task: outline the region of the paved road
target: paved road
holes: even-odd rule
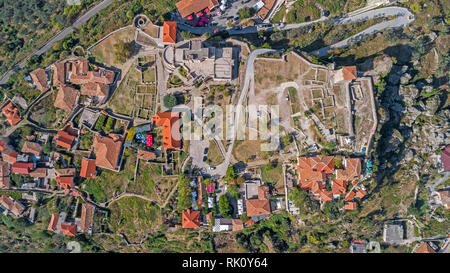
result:
[[[22,69],[25,65],[25,61],[29,58],[34,55],[40,55],[52,48],[53,44],[58,41],[61,40],[71,33],[74,29],[79,27],[100,11],[105,8],[109,6],[112,2],[112,0],[105,0],[100,3],[92,8],[80,17],[70,26],[64,29],[49,40],[46,44],[36,51],[31,54],[23,60],[15,65],[14,65],[12,69],[5,73],[0,80],[0,84],[6,84],[9,78],[14,72],[14,70],[18,69]]]

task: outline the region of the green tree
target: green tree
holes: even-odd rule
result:
[[[234,166],[229,166],[226,172],[226,175],[224,179],[226,182],[230,182],[231,181],[237,177],[237,174],[235,169]]]
[[[178,202],[177,206],[179,211],[181,211],[187,209],[191,206],[191,188],[190,186],[189,179],[185,174],[181,174],[178,178],[178,188],[177,186],[178,192]]]
[[[228,196],[224,194],[225,195],[221,195],[219,199],[219,210],[223,217],[227,217],[225,218],[231,217],[231,213],[229,200]]]
[[[239,8],[238,13],[240,18],[243,19],[249,18],[253,16],[254,15],[256,11],[252,8],[246,7],[244,7],[240,9]]]
[[[165,107],[170,109],[177,105],[177,101],[176,97],[172,94],[167,94],[163,99],[163,103]]]
[[[116,62],[124,63],[128,58],[130,58],[134,50],[134,45],[133,41],[127,42],[123,41],[125,40],[120,40],[113,46],[114,48],[114,54]]]
[[[227,186],[227,192],[236,199],[239,199],[240,195],[239,197],[239,188],[236,184],[232,184]]]

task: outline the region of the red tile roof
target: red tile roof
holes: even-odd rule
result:
[[[36,156],[36,157],[40,156],[40,154],[42,150],[42,146],[35,142],[26,141],[23,145],[21,151],[23,153],[28,154],[32,154]]]
[[[87,178],[94,178],[96,174],[96,166],[95,159],[82,158],[81,163],[80,177]]]
[[[60,228],[60,232],[62,232],[67,236],[76,236],[77,228],[76,224],[62,223],[61,222]]]
[[[32,177],[45,178],[47,175],[47,168],[36,168],[36,169],[30,172],[29,175]]]
[[[32,163],[18,162],[16,162],[12,164],[12,173],[19,174],[29,174],[31,170],[35,169],[34,168],[34,164]]]
[[[165,21],[163,27],[163,42],[166,43],[176,43],[177,29],[177,23],[173,21]]]
[[[18,109],[11,103],[13,102],[9,102],[6,106],[2,108],[2,112],[6,119],[8,123],[12,126],[13,126],[20,122],[21,119],[18,113]]]
[[[39,68],[35,70],[31,72],[30,71],[30,76],[38,89],[43,92],[47,91],[49,89],[47,77],[47,74],[45,70],[41,68]]]
[[[108,85],[107,85],[103,83],[89,82],[85,84],[84,83],[81,89],[81,95],[92,96],[103,97],[107,95],[108,91]]]
[[[343,76],[344,80],[352,80],[357,78],[357,71],[356,66],[345,66],[342,68]]]
[[[184,18],[194,13],[196,13],[205,9],[206,8],[212,9],[218,5],[220,5],[219,4],[218,0],[181,0],[175,4],[181,16]]]
[[[436,253],[436,252],[427,242],[423,242],[420,247],[416,249],[415,253]]]
[[[53,65],[53,85],[57,86],[64,85],[66,76],[65,75],[65,66],[64,62],[58,62]]]
[[[319,193],[322,201],[327,202],[332,200],[332,193],[324,190],[321,190]]]
[[[85,232],[92,226],[92,219],[94,211],[94,207],[92,205],[85,203],[83,203],[82,207],[81,216],[80,231]]]
[[[53,232],[56,231],[58,221],[59,217],[60,216],[56,213],[52,213],[50,221],[48,226],[48,230]]]
[[[116,141],[110,137],[104,137],[97,135],[94,137],[93,146],[96,157],[96,165],[103,168],[112,169],[116,169],[118,166],[120,153],[122,146],[123,142],[120,138]]]
[[[450,145],[448,145],[442,150],[441,155],[441,161],[445,172],[450,171]]]
[[[354,191],[351,191],[346,197],[344,200],[345,201],[349,201],[353,199],[356,194]]]
[[[244,228],[243,223],[240,219],[232,219],[232,231],[238,231],[243,229]]]
[[[267,186],[260,186],[258,189],[258,198],[256,199],[248,199],[246,202],[247,212],[247,216],[252,217],[250,216],[266,215],[271,213],[270,201],[269,200],[270,196],[269,189]]]
[[[355,210],[356,208],[356,203],[354,202],[349,202],[345,204],[344,207],[345,210]]]
[[[255,222],[251,219],[249,219],[245,224],[245,226],[251,226],[255,224]]]
[[[72,135],[67,132],[67,131],[62,130],[57,132],[56,143],[57,145],[67,149],[70,149],[75,139],[75,136]]]
[[[181,147],[181,143],[180,122],[179,123],[180,116],[180,112],[162,112],[157,114],[152,118],[156,126],[163,126],[163,145],[165,149],[175,149]]]
[[[258,11],[257,15],[263,20],[266,18],[270,11],[273,7],[276,1],[277,0],[263,0],[264,6]]]
[[[18,153],[13,150],[7,146],[3,148],[2,152],[2,156],[3,160],[11,164],[15,163],[17,161]]]
[[[182,227],[185,228],[198,228],[200,225],[200,219],[199,221],[200,215],[200,211],[194,211],[190,209],[189,209],[182,212]]]
[[[156,159],[156,155],[155,153],[151,151],[147,151],[139,149],[138,149],[137,153],[137,157],[144,160],[151,160]]]
[[[79,95],[79,94],[78,90],[66,85],[61,85],[59,88],[54,104],[55,107],[62,109],[69,112],[72,112],[74,108],[78,101]]]
[[[72,176],[66,176],[62,177],[56,177],[56,179],[55,179],[59,186],[60,186],[65,189],[71,189],[73,186],[73,181],[74,177]]]
[[[76,168],[63,168],[59,169],[55,169],[55,173],[57,177],[62,176],[75,176],[76,174]]]
[[[361,189],[356,192],[356,196],[361,199],[362,198],[366,195],[366,191],[365,191]]]

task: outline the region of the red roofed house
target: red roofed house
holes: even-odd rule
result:
[[[26,141],[23,145],[21,151],[23,153],[27,154],[31,154],[37,157],[39,157],[41,153],[42,149],[42,146],[35,142]]]
[[[81,216],[80,231],[83,232],[89,231],[90,228],[92,228],[92,220],[95,208],[91,205],[86,203],[83,203],[82,208]]]
[[[71,130],[70,125],[63,130],[58,131],[57,135],[56,136],[56,143],[57,145],[67,149],[70,149],[75,140],[76,136],[77,136],[74,130]]]
[[[35,168],[34,163],[16,162],[12,164],[12,173],[19,174],[28,174]]]
[[[344,205],[344,209],[347,210],[355,210],[356,208],[356,202],[348,202]]]
[[[73,186],[73,181],[74,177],[72,176],[63,176],[59,177],[56,177],[56,181],[59,186],[65,189],[71,189]]]
[[[255,224],[255,222],[251,219],[249,219],[245,224],[245,226],[251,226]]]
[[[79,96],[79,91],[69,86],[65,85],[61,85],[59,88],[54,104],[55,107],[58,108],[62,109],[68,112],[72,112],[74,108],[78,102]]]
[[[96,166],[95,159],[82,158],[81,163],[80,177],[87,178],[94,178],[96,175]]]
[[[77,228],[76,224],[72,223],[68,223],[64,222],[65,223],[61,223],[60,228],[60,232],[64,233],[64,235],[69,236],[76,236]]]
[[[444,172],[450,171],[450,145],[448,145],[442,150],[441,155],[441,160],[444,170]]]
[[[254,216],[261,216],[271,214],[270,200],[270,195],[268,186],[259,186],[258,189],[258,198],[254,199],[250,199],[246,200],[247,214],[247,216],[251,217]]]
[[[334,78],[334,82],[337,83],[343,81],[353,80],[357,78],[357,71],[356,66],[345,66],[340,69],[336,71],[335,70]]]
[[[366,191],[362,189],[361,189],[356,192],[356,196],[361,199],[366,195]]]
[[[182,216],[182,227],[185,228],[198,228],[200,225],[200,211],[194,211],[190,209],[183,211]]]
[[[20,122],[21,119],[18,114],[18,109],[11,103],[13,102],[9,102],[6,106],[2,108],[2,112],[6,119],[8,123],[12,126],[13,126]]]
[[[65,63],[63,62],[59,62],[54,64],[53,63],[52,69],[53,67],[53,85],[58,86],[64,85],[66,80],[65,65]]]
[[[355,197],[356,193],[353,191],[351,191],[344,200],[345,201],[350,201]]]
[[[33,81],[33,82],[38,89],[43,92],[46,92],[49,88],[48,83],[48,79],[47,74],[45,70],[41,68],[39,68],[35,70],[31,72],[30,71],[30,76]]]
[[[176,43],[177,29],[177,23],[173,21],[165,21],[163,25],[163,42],[166,43]]]
[[[436,252],[427,242],[423,242],[415,251],[415,253],[436,253]]]
[[[161,112],[156,114],[153,118],[153,120],[157,126],[163,126],[163,145],[165,149],[173,149],[180,148],[181,146],[180,122],[178,122],[180,118],[180,112]]]
[[[47,230],[54,232],[57,230],[57,227],[59,216],[57,213],[52,213],[51,217]]]
[[[107,84],[101,83],[93,82],[89,82],[85,84],[84,83],[81,89],[81,95],[85,95],[87,96],[96,98],[96,104],[99,105],[103,104],[105,101],[106,96],[107,98],[109,88]]]
[[[3,189],[8,189],[10,185],[10,168],[8,163],[4,161],[0,161],[0,188]]]
[[[119,164],[123,141],[119,135],[115,135],[111,134],[112,137],[104,137],[97,135],[94,137],[93,146],[96,158],[96,165],[103,168],[114,170],[120,169],[120,164]]]
[[[2,156],[3,160],[11,164],[15,163],[17,161],[18,153],[13,150],[7,146],[3,148],[2,152]]]
[[[276,1],[277,0],[263,0],[261,1],[265,4],[264,5],[257,13],[258,17],[262,20],[265,20],[267,16],[270,12],[274,5]]]
[[[196,14],[201,11],[205,10],[207,8],[210,10],[219,5],[219,1],[217,0],[181,0],[175,4],[181,16],[181,17],[185,18],[189,16],[189,15]]]

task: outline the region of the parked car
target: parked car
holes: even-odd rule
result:
[[[209,169],[211,170],[215,170],[217,168],[213,166],[210,166]]]
[[[289,95],[286,95],[286,100],[289,101]]]
[[[209,148],[207,146],[204,150],[204,151],[205,156],[208,152]]]
[[[202,160],[204,163],[207,159],[207,156],[204,156]]]

